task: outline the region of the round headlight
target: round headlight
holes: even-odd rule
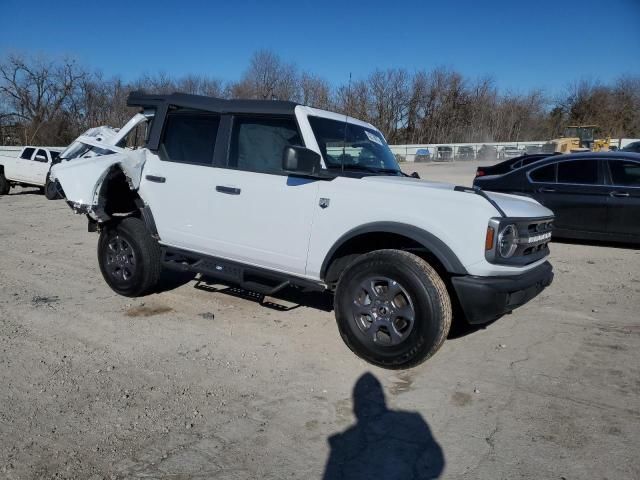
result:
[[[518,245],[518,234],[517,229],[514,224],[509,224],[501,230],[498,236],[498,249],[500,256],[504,258],[508,258],[512,257],[516,250]]]

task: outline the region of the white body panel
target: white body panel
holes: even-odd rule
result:
[[[375,176],[359,179],[341,177],[329,182],[321,182],[319,196],[330,200],[330,208],[316,210],[310,245],[307,274],[315,278],[319,276],[322,264],[328,252],[341,236],[358,226],[378,222],[393,222],[417,227],[437,237],[452,250],[469,273],[480,276],[519,274],[538,265],[547,259],[519,268],[491,264],[485,260],[484,242],[489,218],[500,216],[496,209],[485,199],[476,194],[454,191],[453,185],[402,177]],[[552,212],[533,200],[527,198],[496,194],[500,205],[508,216],[521,217],[540,217],[551,216]]]
[[[304,277],[313,208],[316,201],[319,182],[283,176],[204,166],[164,162],[155,155],[150,154],[145,165],[144,174],[139,191],[141,198],[151,205],[157,229],[163,244],[251,264]],[[166,183],[158,183],[145,180],[147,175],[166,178]],[[218,191],[216,187],[241,190],[238,195]]]

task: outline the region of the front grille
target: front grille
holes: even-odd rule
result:
[[[485,257],[489,262],[498,264],[524,266],[535,262],[545,257],[549,254],[549,244],[553,227],[553,217],[533,218],[494,218],[490,220],[489,225],[495,232],[496,237],[493,248],[485,251]],[[518,233],[518,238],[516,250],[511,257],[507,258],[501,257],[498,252],[498,234],[507,224],[514,224]]]
[[[515,223],[518,230],[519,238],[518,247],[513,257],[536,257],[534,258],[527,258],[527,263],[531,263],[548,254],[549,250],[548,245],[551,239],[553,224],[553,218],[545,218],[532,221],[528,220]]]

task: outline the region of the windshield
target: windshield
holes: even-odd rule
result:
[[[375,172],[400,172],[397,161],[382,136],[378,131],[354,124],[320,117],[309,116],[309,121],[328,169],[343,168],[347,169],[364,170]]]
[[[89,145],[79,142],[75,142],[73,144],[60,154],[60,158],[67,160],[87,156],[106,155],[114,153],[113,151],[107,149]]]

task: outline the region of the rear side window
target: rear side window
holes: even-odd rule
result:
[[[598,184],[598,162],[590,160],[575,160],[558,163],[558,183],[575,184]]]
[[[177,113],[168,115],[165,126],[161,150],[168,161],[205,165],[212,165],[216,139],[220,120],[218,115],[203,113]]]
[[[613,185],[622,186],[631,186],[640,187],[640,163],[638,162],[619,160],[611,160],[608,162],[612,178]]]
[[[265,118],[237,117],[234,121],[229,157],[229,166],[243,170],[268,173],[281,173],[284,148],[288,146],[302,146],[302,141],[295,122],[292,118]]]
[[[20,157],[22,159],[31,159],[32,156],[35,150],[34,148],[26,148],[22,153]]]
[[[530,173],[530,177],[532,181],[537,182],[551,183],[555,183],[556,179],[555,177],[556,175],[555,169],[557,168],[555,163],[534,170]]]

